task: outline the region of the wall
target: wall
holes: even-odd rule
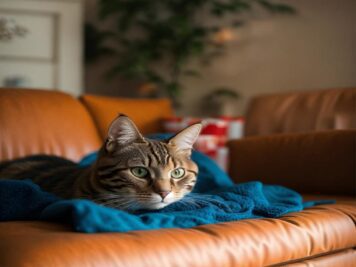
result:
[[[250,16],[248,25],[236,31],[236,39],[230,44],[226,55],[217,59],[212,65],[202,68],[202,79],[190,78],[184,80],[187,88],[183,95],[183,106],[179,114],[201,115],[203,111],[200,106],[202,97],[207,94],[215,87],[221,85],[233,87],[243,95],[236,110],[237,114],[243,113],[250,98],[257,94],[282,91],[299,90],[306,90],[320,88],[332,88],[356,86],[356,0],[287,0],[299,11],[297,16],[267,16],[256,12]],[[133,86],[127,83],[123,84],[120,80],[114,80],[107,84],[101,80],[100,76],[107,65],[107,61],[102,61],[96,66],[88,67],[86,78],[88,92],[128,96],[133,94]],[[87,1],[87,15],[89,20],[93,19],[93,9],[89,9],[95,1]]]

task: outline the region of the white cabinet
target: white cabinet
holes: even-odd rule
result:
[[[65,91],[78,96],[82,91],[83,54],[82,53],[83,47],[82,4],[82,0],[0,0],[0,86],[9,87],[17,87],[36,88]]]

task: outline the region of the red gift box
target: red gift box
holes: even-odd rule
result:
[[[226,142],[230,139],[242,138],[244,121],[242,117],[229,117],[209,118],[199,119],[201,118],[183,117],[173,117],[165,120],[164,123],[164,129],[168,132],[175,133],[194,123],[202,121],[203,128],[199,137],[194,146],[195,149],[211,157],[224,169],[226,169],[228,158],[228,152],[225,146]]]

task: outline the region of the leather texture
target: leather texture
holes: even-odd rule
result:
[[[74,160],[79,160],[82,156],[99,148],[101,144],[100,138],[93,122],[89,114],[83,105],[79,101],[67,94],[54,91],[22,89],[0,89],[0,161],[21,157],[34,154],[49,154],[61,156]]]
[[[258,96],[252,99],[248,107],[246,115],[245,136],[259,135],[264,135],[280,133],[305,132],[309,131],[335,129],[356,129],[356,88],[348,88],[346,89],[338,89],[320,90],[300,92],[282,93]]]
[[[300,262],[293,263],[280,265],[274,265],[274,267],[280,266],[295,267],[350,267],[355,267],[356,263],[356,249],[347,249],[339,252],[334,253],[325,255],[318,257],[313,258],[304,260]]]
[[[332,130],[334,131],[314,132],[299,134],[283,134],[267,136],[251,137],[238,140],[234,140],[228,143],[230,154],[230,166],[229,171],[232,178],[237,182],[244,182],[254,180],[260,180],[265,183],[274,184],[280,184],[291,188],[301,193],[310,194],[327,194],[356,196],[355,175],[356,149],[356,130]]]
[[[110,124],[115,117],[120,113],[127,115],[133,120],[143,134],[156,133],[163,132],[161,120],[164,118],[172,116],[173,112],[171,104],[168,99],[136,99],[120,98],[91,95],[83,95],[81,100],[90,112],[98,128],[102,138],[105,138]]]
[[[70,232],[68,227],[61,225],[42,222],[6,222],[0,224],[0,266],[12,267],[31,266],[42,267],[71,266],[75,267],[96,266],[166,266],[202,266],[206,267],[241,266],[265,266],[293,261],[348,249],[356,246],[356,206],[334,204],[314,207],[297,213],[291,213],[277,219],[253,219],[220,224],[206,225],[189,229],[166,229],[125,233],[82,234]]]

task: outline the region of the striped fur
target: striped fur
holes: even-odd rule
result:
[[[194,188],[198,170],[196,165],[190,158],[192,146],[202,126],[198,124],[187,128],[169,140],[161,141],[156,141],[143,138],[131,120],[125,116],[119,116],[112,124],[109,130],[107,139],[100,151],[96,162],[91,167],[81,168],[75,163],[59,157],[39,155],[1,163],[0,168],[0,178],[11,179],[31,179],[43,189],[63,198],[80,198],[89,199],[103,205],[129,211],[141,209],[160,209],[182,198]],[[134,175],[133,168],[143,167],[148,173],[147,177],[140,178]],[[184,168],[184,175],[177,179],[172,177],[172,172],[178,168]]]

